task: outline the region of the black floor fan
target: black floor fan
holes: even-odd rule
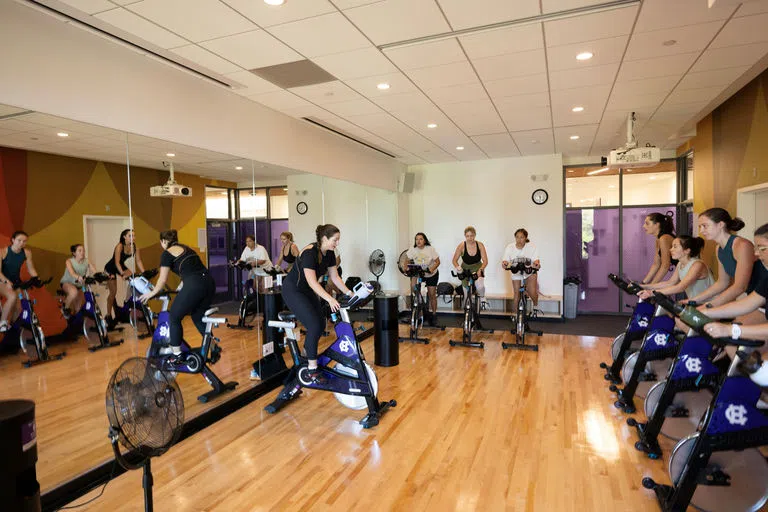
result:
[[[385,270],[386,265],[385,256],[382,250],[376,249],[370,255],[368,264],[370,272],[376,277],[375,290],[375,294],[377,295],[381,293],[381,287],[378,280]]]
[[[106,409],[109,422],[109,436],[117,462],[127,470],[143,468],[143,483],[146,512],[153,512],[151,458],[164,454],[178,439],[184,423],[184,404],[180,388],[171,374],[162,370],[156,361],[136,357],[128,359],[115,371],[110,380],[106,392]],[[121,454],[119,443],[129,450],[125,455]]]

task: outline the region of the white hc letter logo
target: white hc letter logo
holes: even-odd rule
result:
[[[165,325],[162,325],[160,328],[160,336],[164,338],[167,337],[169,337],[169,327]]]
[[[667,335],[663,333],[659,333],[654,336],[654,341],[657,346],[665,346],[667,343]]]
[[[345,338],[341,341],[339,346],[342,352],[347,353],[345,352],[350,352],[352,349],[353,345],[351,341]]]
[[[694,373],[698,373],[702,370],[701,364],[701,360],[698,358],[688,358],[685,363],[686,368],[689,372]]]
[[[646,317],[642,317],[638,320],[637,324],[641,327],[646,327],[649,325],[648,318]]]
[[[747,412],[746,408],[742,405],[738,405],[730,404],[726,410],[725,415],[730,424],[733,425],[737,424],[742,426],[747,423]]]

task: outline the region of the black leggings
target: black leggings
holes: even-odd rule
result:
[[[206,325],[202,320],[204,313],[210,306],[213,300],[216,288],[214,280],[208,273],[204,272],[200,274],[195,274],[184,278],[182,290],[178,294],[172,304],[169,311],[170,335],[170,345],[174,347],[181,346],[183,335],[182,321],[185,316],[190,315],[197,329],[201,335],[205,335]]]
[[[320,300],[314,291],[307,292],[299,289],[294,281],[290,279],[286,279],[283,283],[281,294],[286,305],[296,317],[305,327],[306,333],[304,345],[306,353],[308,359],[313,360],[317,359],[318,343],[325,326],[325,317],[321,309]]]

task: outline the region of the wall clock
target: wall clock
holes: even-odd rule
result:
[[[538,205],[542,205],[547,202],[548,198],[548,194],[546,190],[542,189],[536,189],[532,194],[532,201]]]
[[[297,204],[296,209],[299,214],[302,215],[306,214],[308,210],[308,207],[307,203],[302,201]]]

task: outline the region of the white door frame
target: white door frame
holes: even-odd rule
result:
[[[90,220],[107,219],[112,220],[119,219],[128,220],[130,225],[130,216],[125,216],[97,215],[83,215],[83,237],[84,245],[86,249],[89,247],[88,232],[87,227],[89,219]]]
[[[737,189],[737,216],[741,218],[745,223],[745,227],[743,231],[743,236],[748,239],[752,240],[754,231],[759,227],[755,218],[755,199],[757,194],[768,191],[768,182],[756,185]]]

